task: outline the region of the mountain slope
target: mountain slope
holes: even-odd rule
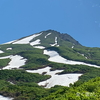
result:
[[[66,86],[70,86],[70,83],[73,84],[75,83],[77,86],[90,79],[95,77],[100,76],[100,48],[92,48],[83,46],[77,41],[69,35],[67,34],[62,34],[59,32],[52,30],[46,30],[48,31],[44,31],[28,36],[3,44],[0,45],[0,71],[1,77],[0,79],[2,84],[6,84],[3,88],[1,85],[0,90],[2,95],[6,94],[6,96],[10,96],[18,99],[20,98],[27,98],[26,94],[29,88],[33,87],[31,91],[29,91],[28,99],[31,99],[40,100],[41,97],[48,95],[49,91],[47,92],[46,88],[50,88],[50,92],[54,87],[54,91],[55,90],[61,86],[56,87],[56,85]],[[32,92],[35,88],[36,85],[38,91],[41,91],[40,96],[36,96],[38,93],[36,91]],[[32,79],[32,75],[36,75],[34,76],[39,78],[43,78],[38,80],[40,81],[36,81]],[[26,83],[27,84],[27,88],[25,91],[24,88]],[[29,79],[29,80],[26,79],[25,75],[30,78]],[[34,93],[35,98],[30,94]],[[12,91],[8,91],[12,88],[10,87],[13,87]],[[6,75],[6,70],[8,74],[9,72],[9,75]],[[17,93],[17,88],[19,92],[21,93]],[[7,78],[4,77],[11,75]],[[14,84],[12,86],[11,82],[12,83]],[[22,82],[26,82],[25,84]],[[48,94],[44,95],[46,93]],[[22,74],[17,74],[20,73]],[[41,87],[46,87],[44,88]]]
[[[27,45],[30,44],[32,47],[31,48],[34,47],[34,48],[45,49],[45,48],[49,47],[49,49],[52,49],[52,48],[50,48],[50,47],[58,47],[58,49],[55,49],[55,50],[58,50],[57,52],[60,53],[61,56],[63,56],[64,58],[71,59],[71,60],[83,61],[83,62],[92,63],[94,64],[100,65],[99,59],[100,60],[100,56],[99,56],[100,49],[99,48],[89,48],[89,47],[85,47],[80,44],[79,42],[76,41],[75,39],[72,38],[72,37],[69,35],[68,34],[62,34],[58,32],[53,30],[47,30],[47,31],[43,31],[26,37],[23,37],[24,38],[18,39],[18,40],[14,40],[13,42],[12,41],[5,44],[27,44]],[[3,53],[4,52],[3,49],[1,48],[1,53]],[[10,48],[11,49],[11,47],[9,47],[5,49],[9,49]],[[28,47],[26,49],[31,47]],[[13,47],[14,45],[12,45]],[[73,54],[74,56],[72,56]],[[53,48],[54,51],[54,48]]]
[[[75,45],[77,46],[81,46],[81,44],[70,36],[71,35],[66,34],[62,34],[59,32],[52,30],[46,30],[48,31],[43,31],[39,33],[34,34],[26,37],[24,37],[20,39],[16,40],[6,43],[7,44],[29,44],[33,46],[36,45],[42,44],[42,45],[47,47],[52,46],[61,46],[66,44],[67,45],[71,47]]]
[[[98,78],[96,78],[84,83],[77,87],[74,86],[70,88],[64,87],[49,95],[49,96],[42,99],[40,100],[99,100],[100,98],[100,77]]]

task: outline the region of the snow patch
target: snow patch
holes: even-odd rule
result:
[[[95,65],[91,64],[89,64],[82,62],[76,61],[68,60],[60,56],[56,51],[50,50],[44,50],[44,54],[49,55],[51,57],[47,60],[54,62],[67,64],[74,65],[85,65],[94,67],[99,68],[100,68],[100,66]]]
[[[18,40],[15,40],[8,42],[2,44],[10,44]]]
[[[57,44],[57,37],[55,37],[55,43],[53,44],[49,44],[52,46],[60,46],[58,45]]]
[[[0,100],[13,100],[13,98],[7,97],[3,97],[5,96],[0,95]]]
[[[0,52],[0,53],[4,53],[1,49]]]
[[[47,37],[48,36],[52,33],[48,33],[45,37],[46,39]]]
[[[41,49],[45,49],[45,47],[43,46],[32,46],[35,48]]]
[[[60,70],[50,71],[51,67],[48,66],[48,67],[43,68],[35,70],[25,70],[30,73],[35,73],[44,74],[42,73],[46,72],[46,75],[51,75],[51,76],[55,75],[55,74],[63,71],[64,70]]]
[[[59,45],[56,46],[59,47]]]
[[[10,56],[0,57],[0,59],[5,59],[10,58],[11,60],[8,65],[1,69],[8,69],[19,68],[21,66],[25,65],[25,63],[27,59],[25,59],[19,55],[13,55],[15,56],[11,55]]]
[[[89,59],[87,57],[84,58]]]
[[[13,43],[14,44],[29,44],[32,39],[42,34],[42,33],[38,34],[35,34],[31,36],[24,38]]]
[[[71,47],[74,48],[74,46]]]
[[[9,55],[11,56],[0,57],[0,59],[6,59],[11,57],[13,55]]]
[[[87,59],[87,57],[85,57],[85,55],[78,52],[78,54],[79,54],[86,58]]]
[[[47,67],[43,68],[35,70],[26,70],[27,72],[32,73],[37,73],[42,74],[44,72],[49,72],[51,68],[50,67]]]
[[[8,81],[10,84],[15,85],[13,82],[9,81]]]
[[[36,45],[41,44],[40,41],[40,39],[37,39],[37,40],[30,43],[31,47],[32,46]]]
[[[12,48],[6,48],[6,50],[12,50]]]
[[[70,83],[72,83],[72,84],[78,80],[78,77],[82,75],[83,74],[65,74],[59,75],[57,74],[61,72],[64,70],[58,70],[50,71],[51,67],[44,67],[46,68],[42,68],[37,70],[26,70],[27,72],[32,73],[37,73],[41,74],[45,73],[45,75],[51,75],[51,78],[46,80],[46,81],[39,82],[38,85],[43,86],[46,88],[50,88],[56,86],[54,85],[68,86],[69,86]]]
[[[82,75],[83,74],[64,74],[62,75],[54,75],[49,79],[45,81],[37,83],[39,84],[37,85],[44,86],[46,87],[44,88],[50,88],[56,86],[54,85],[68,86],[69,88],[69,84],[71,84],[72,82],[72,84],[76,82],[77,80],[78,82],[78,77]]]

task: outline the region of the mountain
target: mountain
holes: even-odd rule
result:
[[[0,45],[0,93],[1,95],[14,98],[14,100],[42,100],[53,100],[49,97],[54,93],[54,94],[59,91],[64,89],[64,92],[73,87],[79,87],[84,83],[88,81],[93,78],[99,77],[100,75],[100,48],[92,48],[83,46],[77,41],[72,37],[66,33],[62,33],[52,30],[46,30],[48,31],[43,31],[15,40]],[[45,98],[47,95],[49,99]],[[72,99],[65,99],[68,100],[74,100]],[[57,99],[52,99],[55,100]],[[79,99],[74,99],[77,100]]]
[[[67,34],[62,34],[59,32],[52,30],[46,30],[48,31],[43,31],[39,33],[34,34],[26,37],[24,37],[20,39],[12,41],[7,43],[7,44],[11,43],[9,44],[28,44],[32,45],[32,46],[41,44],[46,47],[53,46],[62,46],[66,44],[67,46],[71,47],[75,45],[77,48],[77,46],[81,46],[81,44],[69,35]]]

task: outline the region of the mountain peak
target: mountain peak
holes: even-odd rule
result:
[[[30,44],[32,46],[41,46],[46,47],[55,46],[59,47],[57,46],[65,46],[73,48],[74,47],[79,47],[82,45],[72,37],[66,33],[61,33],[57,31],[49,29],[49,30],[38,32],[40,33],[33,34],[29,36],[21,38],[20,39],[9,42],[6,44]]]
[[[75,45],[79,45],[82,46],[80,43],[68,34],[66,33],[61,33],[57,31],[49,29],[50,30],[42,31],[45,35],[46,34],[51,33],[56,36],[60,38],[60,40],[66,41],[71,43]],[[65,45],[66,45],[66,44],[65,43]]]
[[[55,30],[49,29],[50,30],[41,31],[44,32],[54,32],[61,33]]]

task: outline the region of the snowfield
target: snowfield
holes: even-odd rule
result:
[[[9,42],[3,43],[6,44],[10,44],[18,40],[14,40]]]
[[[11,56],[0,57],[0,59],[6,59],[11,57],[13,55],[9,55]]]
[[[52,46],[60,46],[58,45],[57,44],[57,37],[55,37],[55,43],[53,44],[49,44]]]
[[[48,36],[52,33],[48,33],[45,37],[46,39],[47,37]]]
[[[41,44],[40,41],[40,39],[37,39],[37,40],[30,43],[31,47],[32,46],[36,45]]]
[[[74,82],[78,81],[78,77],[82,75],[83,74],[64,74],[62,75],[54,75],[49,79],[45,81],[37,83],[39,84],[37,85],[44,86],[46,88],[50,88],[56,86],[54,85],[68,86],[69,88],[69,84],[73,84]]]
[[[12,48],[6,48],[6,50],[12,50]]]
[[[99,68],[100,68],[100,66],[89,64],[82,62],[76,61],[68,60],[60,56],[56,51],[50,50],[44,50],[44,53],[42,53],[51,57],[47,60],[54,62],[67,64],[74,65],[85,65],[94,67]]]
[[[0,53],[4,53],[1,49],[0,52]]]
[[[24,65],[25,65],[25,63],[27,59],[25,59],[22,57],[18,55],[13,55],[15,56],[11,55],[10,56],[2,57],[0,57],[0,59],[3,59],[10,58],[11,60],[8,65],[1,69],[9,69],[18,68]]]
[[[42,34],[42,33],[38,34],[34,34],[31,36],[24,38],[13,43],[14,44],[29,44],[32,39]]]
[[[13,98],[7,97],[3,97],[5,96],[0,95],[0,100],[13,100]]]
[[[41,49],[45,49],[45,47],[43,46],[32,46],[35,48]]]
[[[62,72],[64,70],[60,70],[50,71],[51,67],[47,67],[43,68],[35,70],[26,70],[27,72],[32,73],[37,73],[41,74],[45,72],[46,72],[46,75],[51,75],[51,76],[56,74],[57,73]]]
[[[77,81],[78,81],[78,77],[82,75],[83,74],[72,74],[74,73],[70,74],[65,74],[59,75],[57,74],[61,72],[64,70],[60,70],[50,71],[51,67],[47,67],[43,68],[36,70],[31,71],[33,70],[26,70],[27,72],[32,73],[37,73],[41,74],[45,72],[47,76],[48,75],[51,75],[51,78],[45,81],[37,83],[39,84],[37,85],[44,86],[46,88],[50,88],[56,86],[54,85],[68,86],[69,86],[70,83],[72,83],[72,84]]]

